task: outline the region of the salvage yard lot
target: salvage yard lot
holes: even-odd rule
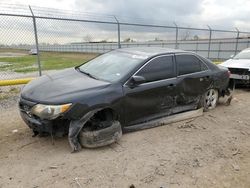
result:
[[[237,187],[246,188],[250,186],[250,118],[249,114],[250,108],[250,95],[247,89],[236,90],[231,106],[220,105],[214,110],[206,113],[201,117],[191,120],[184,121],[146,130],[125,134],[119,142],[106,147],[95,149],[84,149],[77,153],[71,154],[68,144],[67,137],[55,139],[53,146],[50,137],[38,137],[32,138],[32,133],[24,124],[19,115],[15,98],[0,101],[0,176],[0,187],[105,187],[128,187],[132,184],[136,187],[203,187]]]

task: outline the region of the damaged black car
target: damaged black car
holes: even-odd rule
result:
[[[21,116],[25,122],[33,131],[34,135],[43,134],[47,134],[59,136],[68,135],[70,145],[73,151],[78,151],[82,146],[87,147],[96,147],[106,145],[116,141],[121,137],[124,132],[135,130],[135,127],[141,129],[148,122],[164,117],[196,109],[203,107],[206,110],[215,108],[218,101],[219,97],[231,94],[228,88],[230,74],[227,68],[219,67],[214,64],[210,61],[194,53],[185,51],[162,48],[144,47],[140,48],[132,48],[118,49],[101,55],[79,66],[43,76],[30,82],[22,90],[19,105]]]

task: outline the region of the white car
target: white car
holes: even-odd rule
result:
[[[219,65],[221,65],[228,68],[230,70],[231,74],[230,73],[230,78],[235,80],[237,84],[238,83],[249,84],[250,82],[250,48],[248,48],[237,54],[237,55],[226,61],[221,64]]]
[[[30,55],[37,55],[37,49],[31,49],[29,52]]]

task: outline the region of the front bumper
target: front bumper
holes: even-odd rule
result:
[[[227,69],[229,69],[231,74],[230,75],[230,79],[236,80],[235,81],[236,84],[242,83],[247,84],[250,82],[250,74],[249,69],[243,68],[234,68],[230,67]]]
[[[67,119],[62,119],[62,117],[59,117],[53,120],[44,120],[31,114],[31,108],[37,103],[30,101],[26,100],[22,98],[21,98],[19,102],[19,105],[20,115],[23,120],[28,126],[31,130],[32,129],[35,134],[41,134],[47,133],[59,136],[63,136],[63,135],[67,134],[69,125],[69,123]]]
[[[232,74],[230,76],[231,79],[242,80],[250,80],[250,76],[248,75]]]
[[[20,113],[21,117],[26,124],[27,124],[29,128],[33,130],[34,133],[52,133],[53,131],[53,125],[52,121],[42,120],[44,121],[35,118],[33,117],[29,114],[26,113],[28,112],[25,112],[21,110],[20,109]]]

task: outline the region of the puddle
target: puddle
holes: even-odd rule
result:
[[[0,53],[0,58],[9,57],[20,57],[25,56],[28,54],[22,53],[18,53],[6,52],[2,53],[4,52]]]
[[[8,62],[0,62],[0,68],[3,67],[11,66],[13,65]]]

